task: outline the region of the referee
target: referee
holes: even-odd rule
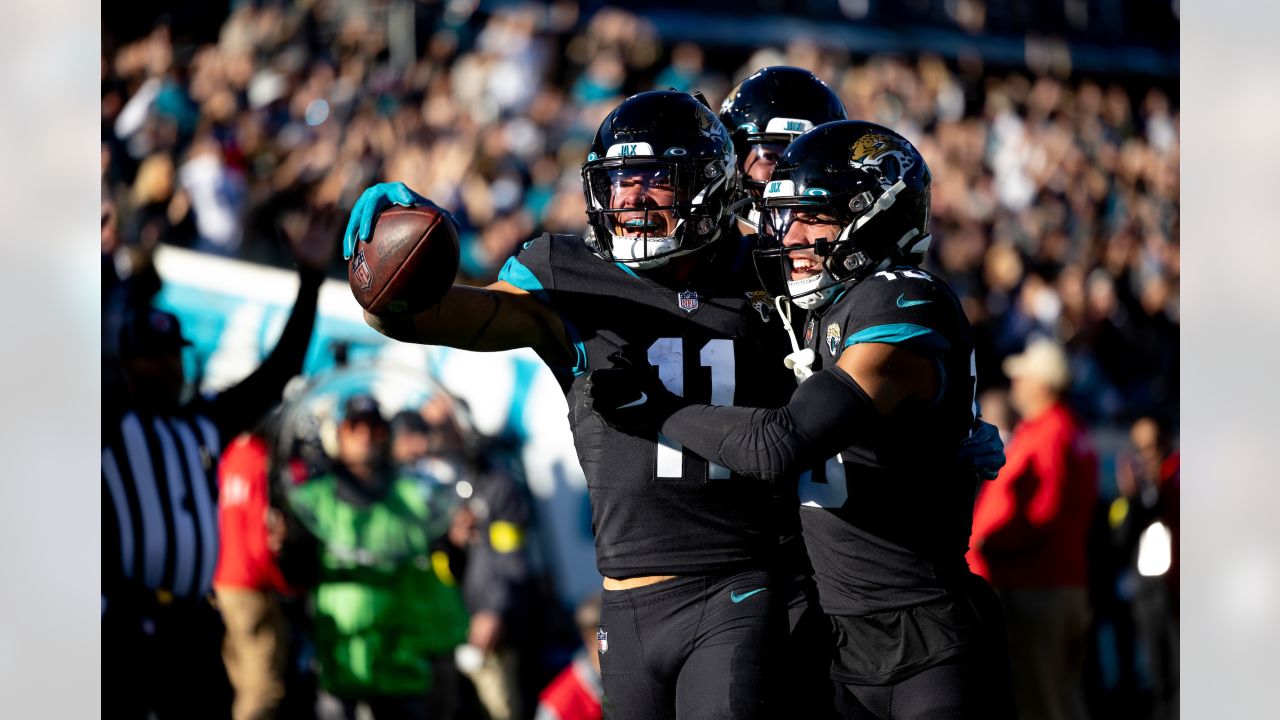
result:
[[[300,372],[314,326],[319,289],[338,229],[333,213],[323,213],[299,238],[290,238],[301,280],[298,297],[277,345],[256,372],[220,394],[181,404],[179,398],[185,381],[181,351],[188,344],[174,315],[154,309],[140,309],[127,320],[120,335],[120,360],[129,393],[123,401],[104,408],[102,444],[102,696],[104,717],[225,718],[230,715],[231,689],[221,660],[222,622],[211,600],[211,584],[218,553],[217,470],[221,449],[237,434],[247,429],[280,400],[286,381]]]

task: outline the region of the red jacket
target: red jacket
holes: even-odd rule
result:
[[[1058,402],[1039,416],[1018,425],[1006,450],[1007,462],[996,479],[982,487],[977,498],[968,560],[972,570],[988,579],[996,588],[1033,588],[1085,586],[1087,567],[1087,538],[1097,496],[1097,460],[1084,431],[1066,406]]]
[[[267,543],[266,515],[269,508],[268,487],[268,447],[262,439],[243,433],[234,439],[224,451],[219,468],[219,496],[218,501],[220,540],[220,550],[213,583],[215,587],[264,591],[272,590],[286,594],[294,592],[286,582]]]
[[[599,675],[583,653],[578,653],[569,667],[565,668],[542,692],[535,720],[600,720],[602,716],[602,687]]]

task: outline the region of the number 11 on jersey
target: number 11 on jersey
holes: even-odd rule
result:
[[[710,403],[714,405],[732,405],[734,400],[736,371],[732,339],[711,339],[700,350],[700,365],[711,369],[711,392]],[[684,344],[682,338],[660,338],[650,346],[647,356],[650,363],[658,368],[659,377],[667,390],[684,398]],[[657,444],[656,475],[661,478],[681,478],[683,473],[683,448],[680,444],[659,433]],[[731,476],[727,468],[708,462],[708,480],[727,479]]]

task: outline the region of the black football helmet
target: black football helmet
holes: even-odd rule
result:
[[[778,162],[764,191],[760,248],[754,252],[758,272],[766,288],[774,295],[785,295],[802,308],[819,307],[831,299],[839,288],[856,283],[877,270],[893,265],[919,265],[931,240],[928,230],[931,174],[924,159],[910,142],[889,128],[863,121],[840,121],[819,126],[792,142]],[[831,223],[831,236],[785,246],[783,241],[796,221],[808,222],[820,217],[819,228]],[[792,253],[818,258],[822,272],[801,280],[792,280]]]
[[[736,161],[730,136],[713,111],[691,94],[672,91],[650,91],[627,98],[605,118],[595,136],[581,172],[589,222],[587,242],[603,257],[639,269],[658,267],[673,257],[704,248],[725,232],[732,192],[736,182]]]
[[[847,118],[846,109],[837,95],[809,70],[786,65],[761,68],[730,91],[720,108],[720,119],[730,132],[738,160],[740,184],[736,200],[759,199],[764,191],[765,181],[751,179],[744,164],[754,148],[759,153],[778,153],[798,136],[818,125]],[[751,207],[742,219],[754,226],[758,224],[758,207]]]

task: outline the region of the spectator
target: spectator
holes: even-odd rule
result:
[[[224,439],[245,430],[280,399],[286,381],[300,371],[314,323],[321,270],[331,257],[337,230],[335,214],[322,214],[293,242],[302,277],[298,297],[277,346],[254,374],[214,397],[181,402],[185,381],[181,351],[189,342],[183,336],[176,316],[156,309],[137,310],[124,322],[119,349],[127,393],[115,407],[104,408],[102,467],[103,708],[110,717],[221,717],[230,713],[230,689],[221,659],[223,625],[210,597],[218,546],[216,470]]]
[[[1146,659],[1145,674],[1151,685],[1153,705],[1151,718],[1158,720],[1176,717],[1179,677],[1178,625],[1180,524],[1179,520],[1180,468],[1179,454],[1171,447],[1167,434],[1156,419],[1145,416],[1133,424],[1130,435],[1133,455],[1117,467],[1117,482],[1120,495],[1112,504],[1111,519],[1119,545],[1129,562],[1126,579],[1133,588],[1133,608],[1134,622]]]
[[[358,394],[347,401],[338,432],[338,458],[331,473],[307,482],[292,493],[291,508],[297,520],[290,525],[289,542],[298,547],[313,547],[311,567],[295,573],[299,582],[310,586],[315,612],[315,641],[322,695],[317,711],[323,717],[354,718],[362,703],[378,718],[425,718],[430,701],[433,657],[452,650],[463,638],[465,615],[457,589],[443,582],[432,565],[430,519],[426,494],[418,480],[396,475],[389,461],[389,427],[372,397]]]
[[[247,720],[275,716],[285,697],[287,662],[289,656],[290,630],[279,596],[293,597],[297,592],[286,582],[275,557],[283,543],[284,517],[273,503],[270,485],[270,448],[262,432],[240,434],[228,445],[219,467],[219,527],[221,542],[213,583],[226,629],[222,656],[234,693],[232,719]]]
[[[527,642],[531,588],[526,550],[529,516],[528,503],[511,467],[502,462],[502,449],[491,443],[470,468],[462,460],[463,434],[453,415],[453,400],[442,394],[432,398],[422,410],[432,429],[431,453],[433,462],[427,467],[467,468],[458,474],[470,489],[460,488],[467,501],[455,519],[455,529],[466,528],[467,533],[455,532],[453,540],[465,551],[465,563],[459,580],[470,618],[460,669],[470,678],[491,720],[525,717],[524,698],[529,668],[521,666],[521,656]]]
[[[602,682],[600,672],[598,635],[600,616],[600,598],[596,595],[592,595],[580,604],[575,613],[575,620],[583,645],[574,655],[571,664],[562,670],[541,693],[535,720],[600,720],[602,716]]]
[[[1087,592],[1086,542],[1097,493],[1097,464],[1083,429],[1061,398],[1070,381],[1066,354],[1057,342],[1036,339],[1022,354],[1007,358],[1003,368],[1012,380],[1010,401],[1022,419],[1006,449],[1008,461],[996,480],[982,487],[977,498],[969,559],[972,569],[987,578],[1001,595],[1008,625],[1015,690],[1020,716],[1029,720],[1071,720],[1085,717],[1081,687],[1086,635],[1091,620]]]

